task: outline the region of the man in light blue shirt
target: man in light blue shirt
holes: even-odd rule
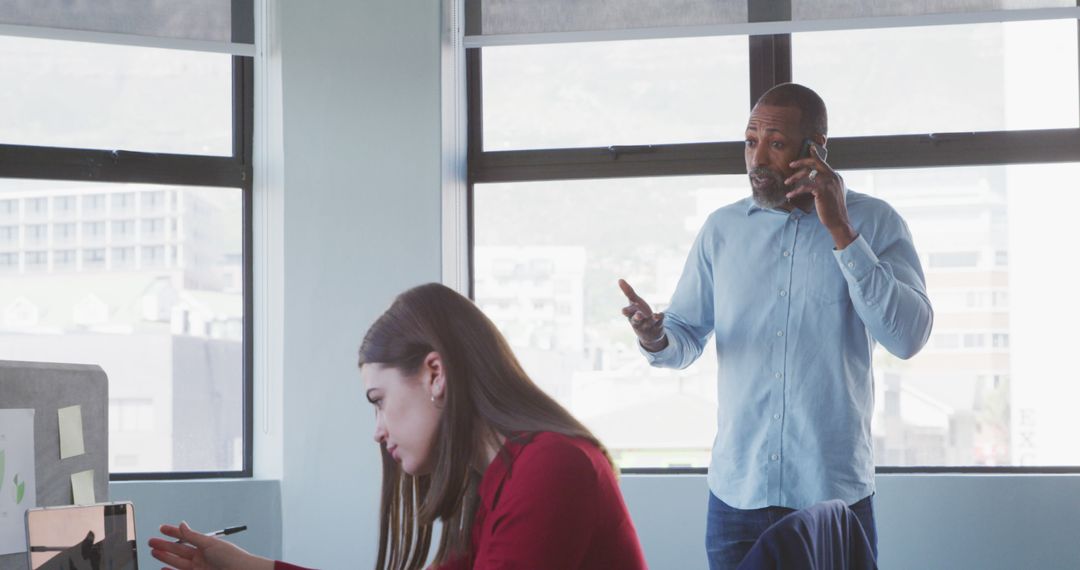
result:
[[[891,206],[881,200],[846,189],[842,178],[824,161],[828,119],[823,101],[810,88],[790,83],[776,86],[757,100],[747,124],[745,158],[753,195],[711,213],[695,240],[667,312],[655,314],[624,280],[619,284],[631,303],[622,310],[638,337],[643,353],[653,366],[685,368],[698,358],[712,334],[718,358],[718,428],[708,475],[710,492],[706,544],[711,569],[734,568],[769,524],[790,512],[826,500],[841,499],[855,511],[876,552],[876,531],[873,518],[874,464],[870,427],[874,397],[871,358],[876,342],[903,360],[915,355],[928,340],[933,319],[924,277],[907,225]]]

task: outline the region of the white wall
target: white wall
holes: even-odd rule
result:
[[[376,446],[372,442],[373,414],[363,395],[356,364],[361,335],[399,292],[410,286],[441,279],[440,222],[440,10],[437,1],[329,0],[320,3],[276,1],[281,55],[284,151],[283,356],[284,451],[282,488],[284,556],[294,563],[325,568],[370,567],[374,562],[381,469]]]

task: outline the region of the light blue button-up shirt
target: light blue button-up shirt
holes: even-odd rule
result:
[[[653,366],[684,368],[696,360],[712,334],[718,357],[718,426],[708,476],[709,487],[716,496],[735,508],[750,509],[772,506],[803,508],[823,500],[840,499],[851,504],[874,493],[874,464],[870,424],[875,402],[871,361],[875,343],[881,343],[890,353],[905,359],[917,353],[929,338],[934,315],[925,290],[925,279],[908,228],[894,209],[879,199],[845,189],[848,214],[859,238],[839,252],[815,211],[760,209],[749,197],[712,213],[694,242],[664,321],[669,347],[655,353],[643,352]]]

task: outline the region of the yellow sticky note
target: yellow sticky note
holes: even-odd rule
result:
[[[71,481],[73,497],[73,504],[78,505],[86,505],[95,503],[94,483],[94,473],[93,469],[71,474]]]
[[[62,459],[85,454],[81,406],[76,405],[59,409],[58,415],[60,442],[60,458]]]

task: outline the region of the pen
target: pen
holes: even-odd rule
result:
[[[207,536],[220,536],[229,535],[233,534],[238,533],[247,529],[247,525],[238,525],[229,527],[208,533],[207,532]],[[180,539],[178,539],[173,542],[178,543],[184,542]]]

